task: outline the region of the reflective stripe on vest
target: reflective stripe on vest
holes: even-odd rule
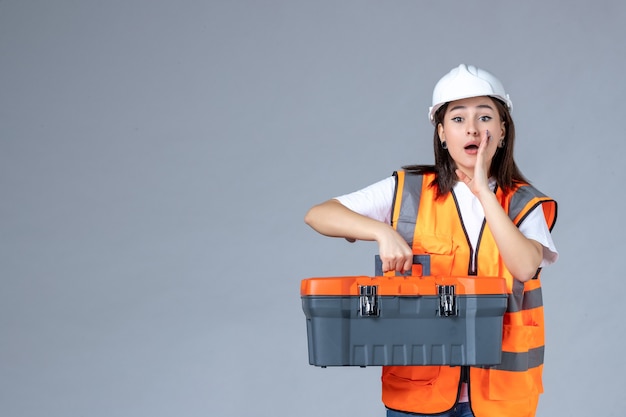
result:
[[[508,313],[515,313],[523,310],[527,310],[543,306],[543,301],[541,288],[537,288],[530,290],[524,291],[524,283],[516,280],[513,283],[513,291],[509,296],[507,310]]]
[[[394,206],[392,212],[392,224],[398,232],[407,242],[412,247],[416,221],[421,195],[423,175],[399,175],[395,173],[397,180],[396,196],[399,190],[403,190],[401,194],[401,201],[399,205],[394,201]]]
[[[501,364],[488,367],[490,369],[495,369],[518,372],[523,372],[531,368],[536,368],[543,364],[545,346],[531,349],[527,352],[516,353],[514,352],[502,352],[502,360]]]

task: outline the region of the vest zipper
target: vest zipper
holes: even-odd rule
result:
[[[475,250],[471,249],[470,251],[471,259],[470,258],[471,267],[468,275],[477,275],[478,267],[477,263],[478,261],[478,254],[480,245],[482,240],[482,236],[486,225],[486,219],[483,219],[482,225],[479,234]]]
[[[477,275],[478,268],[477,265],[477,258],[478,250],[482,237],[483,232],[486,224],[486,219],[483,218],[482,224],[477,241],[477,244],[475,250],[472,246],[471,241],[467,232],[456,195],[452,189],[451,193],[453,197],[457,211],[458,217],[460,221],[466,240],[469,250],[469,254],[468,275],[473,276]]]

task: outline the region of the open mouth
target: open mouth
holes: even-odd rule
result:
[[[465,148],[467,150],[476,150],[478,149],[478,145],[474,144],[468,144],[470,145],[466,145]]]

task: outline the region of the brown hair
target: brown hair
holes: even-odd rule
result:
[[[514,159],[515,126],[509,110],[503,102],[490,96],[496,105],[500,118],[505,124],[504,146],[498,149],[492,160],[489,174],[495,178],[498,186],[506,192],[513,188],[516,183],[523,182],[529,182],[523,175],[517,166]],[[437,198],[442,197],[451,191],[457,180],[456,165],[447,150],[442,148],[437,127],[442,122],[449,103],[445,103],[437,111],[434,116],[435,126],[433,140],[435,165],[409,165],[401,167],[409,174],[435,173],[435,178],[429,186],[437,188]]]

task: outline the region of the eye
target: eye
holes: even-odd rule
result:
[[[486,116],[481,116],[479,119],[480,121],[487,122],[493,119],[492,118],[491,116],[488,116],[484,115]]]
[[[454,117],[452,117],[451,120],[456,123],[459,123],[463,121],[462,117],[458,116]]]

